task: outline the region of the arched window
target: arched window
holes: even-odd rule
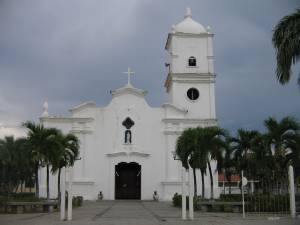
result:
[[[196,58],[193,56],[191,56],[188,60],[188,65],[192,67],[195,67],[197,63],[196,62]]]

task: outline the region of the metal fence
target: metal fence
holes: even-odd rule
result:
[[[296,178],[295,181],[295,191],[296,207],[296,213],[299,214],[300,214],[300,176]]]
[[[287,173],[282,175],[280,176],[275,176],[267,178],[254,178],[248,181],[248,184],[244,187],[245,199],[245,213],[261,213],[284,214],[290,214],[289,191],[289,182]]]

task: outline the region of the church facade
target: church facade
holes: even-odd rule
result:
[[[145,99],[146,91],[134,87],[130,82],[132,71],[128,69],[128,82],[125,86],[111,92],[111,102],[106,106],[98,108],[94,102],[86,102],[69,110],[71,115],[67,117],[48,116],[47,106],[44,107],[44,112],[40,120],[45,127],[56,127],[66,133],[71,132],[78,136],[80,143],[80,160],[76,161],[73,171],[73,194],[82,196],[86,199],[95,200],[101,190],[104,199],[152,199],[154,191],[158,193],[160,200],[171,200],[175,192],[181,193],[181,164],[178,160],[174,160],[174,153],[177,139],[184,129],[199,126],[203,127],[217,125],[215,109],[215,81],[213,47],[213,36],[209,27],[205,28],[200,24],[192,19],[191,12],[188,8],[184,20],[173,26],[171,31],[168,35],[165,47],[168,53],[168,73],[166,77],[165,86],[169,100],[160,107],[153,108],[148,105]],[[40,187],[41,195],[46,195],[46,173],[44,167],[40,171]],[[55,174],[50,180],[50,193],[51,197],[57,196],[57,178]],[[210,195],[209,176],[205,177],[206,195]],[[197,171],[198,185],[198,192],[201,193],[201,182],[200,173]],[[215,196],[218,196],[217,177],[214,173]]]

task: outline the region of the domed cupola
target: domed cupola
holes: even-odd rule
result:
[[[185,18],[183,21],[177,24],[172,27],[172,33],[180,33],[195,34],[208,33],[208,32],[204,27],[204,26],[192,19],[192,15],[191,10],[190,8],[187,8]]]

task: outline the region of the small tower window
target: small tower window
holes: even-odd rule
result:
[[[193,56],[191,56],[188,60],[188,65],[191,67],[195,67],[197,65],[196,60],[197,59]]]
[[[188,89],[187,93],[187,97],[191,100],[193,101],[198,99],[199,97],[199,91],[195,88],[192,88]]]

